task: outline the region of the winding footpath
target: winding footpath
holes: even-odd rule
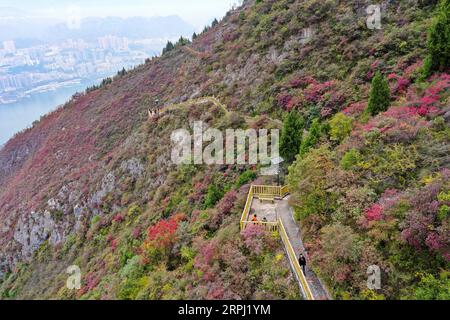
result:
[[[174,110],[191,106],[197,104],[203,104],[210,103],[217,107],[221,108],[228,115],[229,111],[225,105],[221,103],[218,99],[213,96],[207,96],[205,97],[197,98],[174,104],[167,105],[163,106],[158,109],[149,109],[148,112],[149,119],[156,119],[162,116],[166,113]]]
[[[295,254],[295,260],[298,261],[298,255],[301,251],[309,261],[308,256],[301,238],[300,229],[295,221],[293,209],[288,202],[289,196],[281,200],[277,200],[276,204],[270,205],[263,210],[263,208],[258,208],[258,213],[273,212],[276,219],[275,226],[279,218],[286,233],[288,240],[284,244],[288,253],[289,247],[292,247],[291,254],[287,256],[292,258]],[[321,281],[314,271],[307,267],[305,277],[298,275],[302,273],[300,270],[296,270],[290,258],[291,266],[304,296],[313,298],[315,300],[328,300],[332,298]],[[194,104],[201,104],[210,103],[221,109],[227,114],[231,111],[214,96],[206,96],[185,101],[180,103],[163,106],[158,110],[148,111],[149,115],[149,119],[156,119],[168,112],[181,108],[189,107]],[[255,202],[251,201],[249,207],[255,208]],[[274,218],[269,215],[266,217],[270,221]],[[246,116],[248,121],[251,117]],[[309,291],[304,287],[309,287]],[[306,280],[307,283],[301,283]],[[297,262],[297,268],[299,267]]]
[[[277,215],[281,219],[284,226],[289,239],[296,254],[298,259],[298,255],[301,251],[309,261],[308,256],[302,241],[301,238],[301,232],[295,220],[293,208],[289,205],[288,201],[289,197],[287,197],[280,201],[277,201],[276,208]],[[314,271],[307,267],[305,276],[315,300],[329,300],[332,299],[324,285]]]

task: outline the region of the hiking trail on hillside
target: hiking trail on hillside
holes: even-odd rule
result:
[[[298,258],[298,255],[301,251],[307,259],[308,263],[305,276],[312,292],[316,300],[326,300],[332,299],[330,295],[322,282],[316,274],[311,268],[310,263],[307,252],[305,249],[303,242],[301,238],[301,231],[295,220],[294,215],[293,208],[288,204],[289,197],[288,197],[276,202],[276,212],[278,216],[282,221],[289,239]]]

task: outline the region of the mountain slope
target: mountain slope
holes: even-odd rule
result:
[[[431,23],[435,1],[390,1],[383,6],[383,29],[371,31],[365,26],[367,1],[246,1],[191,44],[180,44],[173,50],[74,99],[7,143],[0,153],[0,276],[4,279],[0,290],[4,298],[164,298],[298,298],[299,294],[277,239],[255,230],[240,235],[237,222],[245,201],[245,194],[257,168],[237,166],[200,167],[190,166],[177,167],[170,164],[170,133],[199,119],[216,128],[276,128],[287,112],[296,108],[306,120],[308,130],[316,117],[325,125],[340,110],[356,122],[351,140],[339,141],[326,132],[309,156],[312,160],[325,159],[331,165],[318,172],[318,177],[330,177],[334,165],[353,147],[366,154],[376,154],[359,147],[367,143],[358,130],[370,131],[378,126],[386,136],[385,117],[365,119],[361,112],[366,106],[372,77],[377,70],[390,75],[394,124],[403,114],[402,106],[431,108],[407,118],[404,127],[392,127],[390,140],[407,144],[415,139],[415,131],[432,124],[440,116],[440,129],[433,133],[436,145],[448,150],[448,74],[439,74],[417,86],[413,84],[426,53],[427,31]],[[369,298],[363,293],[366,280],[361,274],[351,279],[323,268],[333,258],[320,251],[328,213],[337,207],[325,205],[304,224],[314,266],[332,288],[336,298]],[[167,105],[213,94],[232,111],[228,116],[212,105],[196,105],[169,113],[156,122],[147,121],[147,110],[158,105]],[[291,169],[289,178],[297,211],[305,209],[302,181],[304,163],[299,159]],[[431,161],[432,152],[414,163],[432,176],[450,165],[442,149],[439,162]],[[79,293],[65,289],[66,268],[74,263],[82,269],[83,288]],[[417,177],[408,176],[401,168],[391,174],[404,183],[394,185],[406,191]],[[362,181],[344,175],[339,193],[358,189]],[[368,200],[371,189],[356,199],[371,204],[388,186],[388,182]],[[388,298],[399,298],[403,294],[393,289],[391,281],[388,288],[378,293]],[[427,270],[437,277],[446,264],[440,259]],[[407,291],[418,282],[411,273],[400,285]],[[402,256],[406,264],[414,263],[415,256]],[[365,262],[378,263],[375,252]],[[404,241],[401,245],[407,251],[414,247]],[[344,276],[352,271],[341,267]],[[423,99],[431,92],[433,101]],[[393,150],[392,161],[399,159]],[[396,228],[391,237],[398,237]],[[382,241],[395,243],[391,238]]]

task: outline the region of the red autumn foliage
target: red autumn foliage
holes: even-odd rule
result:
[[[225,217],[230,214],[233,207],[237,198],[237,191],[233,190],[229,192],[222,198],[217,206],[217,210],[213,216],[211,218],[211,222],[210,220],[209,226],[211,229],[215,229],[219,228]]]
[[[335,277],[336,281],[340,283],[344,283],[349,277],[351,274],[352,270],[350,266],[346,265],[342,265],[340,268],[336,269],[335,273]]]
[[[329,81],[322,83],[318,83],[310,85],[305,91],[305,97],[308,102],[313,103],[318,103],[321,99],[324,94],[330,90],[336,85],[336,81],[332,80],[333,81]]]
[[[439,113],[442,107],[444,107],[441,102],[441,95],[450,89],[450,75],[446,74],[442,74],[431,78],[434,82],[425,92],[421,97],[417,95],[414,91],[408,93],[408,97],[410,101],[414,101],[407,106],[410,108],[410,112],[415,113],[419,115],[424,117],[430,114],[434,114]]]
[[[423,60],[421,60],[409,66],[405,69],[404,74],[407,78],[411,79],[415,73],[423,67]]]
[[[203,272],[203,279],[207,281],[213,281],[217,275],[213,271],[212,266],[217,257],[218,253],[218,242],[213,240],[203,243],[199,245],[199,253],[195,259],[195,267]]]
[[[388,75],[388,79],[391,80],[392,86],[391,85],[392,91],[393,93],[397,95],[405,92],[408,88],[411,83],[411,82],[408,78],[400,76],[394,73]]]
[[[419,251],[427,250],[441,255],[450,262],[450,256],[448,253],[448,247],[450,244],[450,240],[448,232],[448,227],[442,222],[437,217],[440,205],[438,200],[438,196],[442,190],[443,181],[448,180],[450,174],[445,170],[441,172],[443,180],[439,180],[411,195],[410,201],[412,206],[411,210],[404,221],[401,226],[402,230],[402,239]]]
[[[374,204],[373,206],[366,211],[366,218],[369,222],[374,221],[379,221],[383,219],[383,214],[384,210],[382,206],[379,204]]]
[[[214,286],[209,292],[207,296],[207,299],[210,300],[219,300],[223,299],[225,292],[225,291],[224,287],[217,284],[214,285]]]
[[[295,77],[289,81],[289,86],[292,88],[305,88],[310,85],[313,84],[317,84],[317,82],[313,77],[309,76],[302,76],[298,77]]]
[[[151,242],[155,247],[160,248],[167,248],[175,243],[177,239],[176,234],[180,222],[186,220],[186,215],[182,213],[173,216],[169,219],[165,220],[161,220],[155,225],[149,228],[148,231],[147,243]]]
[[[266,236],[266,232],[262,226],[253,224],[249,224],[242,234],[246,245],[251,252],[258,255],[262,253],[264,249],[264,243]]]
[[[294,96],[288,103],[286,109],[288,111],[292,111],[290,110],[301,108],[304,102],[303,98],[300,96]]]
[[[362,114],[367,108],[367,102],[357,102],[351,104],[346,108],[343,111],[346,115],[351,116],[358,116]]]
[[[175,235],[178,228],[178,223],[174,218],[169,220],[162,220],[155,225],[148,229],[148,240],[154,243],[158,247],[167,247],[176,241],[176,237]]]
[[[277,96],[277,98],[278,104],[282,107],[287,110],[289,108],[289,104],[292,99],[292,97],[289,93],[283,92]]]
[[[113,252],[116,251],[117,248],[119,243],[118,239],[113,239],[111,242],[111,248]]]
[[[230,214],[232,208],[233,208],[237,198],[237,193],[235,190],[231,190],[233,191],[228,192],[224,197],[219,203],[217,206],[217,208],[221,215],[225,216],[226,215]]]
[[[142,233],[142,229],[140,227],[136,227],[133,231],[133,238],[135,239],[139,239],[141,237]]]
[[[113,219],[114,222],[119,223],[123,222],[125,220],[124,215],[120,214],[117,214]]]

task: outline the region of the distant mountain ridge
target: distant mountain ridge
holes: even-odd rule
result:
[[[172,37],[191,35],[195,31],[194,27],[176,15],[162,17],[133,17],[129,18],[111,17],[102,18],[96,17],[92,17],[83,19],[79,29],[69,29],[66,24],[59,24],[53,27],[49,28],[50,39],[55,40],[62,40],[68,38],[79,38],[87,40],[91,40],[106,35],[111,35],[121,37],[127,37],[132,39]]]
[[[127,37],[131,39],[154,38],[173,38],[181,36],[190,36],[195,31],[195,27],[176,15],[161,17],[133,17],[129,18],[111,17],[102,18],[100,17],[92,17],[81,19],[80,29],[69,29],[66,23],[55,19],[45,19],[37,17],[28,16],[25,12],[11,8],[0,8],[0,41],[13,40],[20,42],[23,39],[29,39],[38,40],[44,42],[55,42],[62,41],[69,38],[91,41],[103,36],[110,35],[121,37]],[[7,16],[8,18],[2,19]]]

